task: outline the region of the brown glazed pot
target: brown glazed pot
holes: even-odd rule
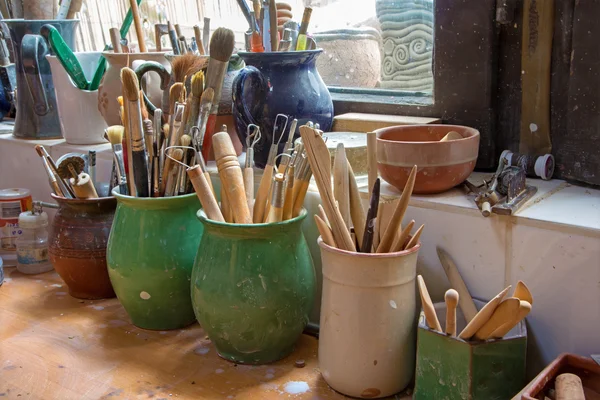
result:
[[[377,159],[379,173],[384,180],[402,191],[407,181],[412,167],[417,164],[418,169],[413,194],[430,194],[443,192],[464,182],[474,170],[478,155],[480,135],[476,129],[464,126],[452,125],[431,125],[411,125],[387,127],[375,131],[377,136]],[[458,132],[463,138],[441,142],[439,141],[450,131]]]
[[[49,241],[49,253],[50,259],[55,269],[68,286],[71,296],[82,299],[95,299],[110,298],[115,296],[108,274],[106,259],[106,250],[117,202],[114,197],[84,200],[76,199],[66,199],[52,194],[53,199],[57,201],[60,207],[51,226]]]

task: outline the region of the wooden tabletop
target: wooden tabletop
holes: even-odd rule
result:
[[[262,366],[237,365],[220,358],[202,328],[197,323],[183,330],[165,331],[150,331],[137,328],[131,324],[127,314],[116,299],[92,301],[79,300],[71,297],[65,284],[55,272],[32,276],[24,275],[9,267],[5,272],[6,279],[0,290],[0,399],[61,399],[240,399],[339,399],[346,398],[328,387],[318,369],[317,353],[318,339],[304,335],[298,341],[296,351],[285,359],[273,364]],[[296,360],[304,360],[305,368],[295,368]]]

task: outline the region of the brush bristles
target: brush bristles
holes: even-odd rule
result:
[[[190,146],[192,139],[190,135],[184,134],[180,139],[180,145],[186,147]]]
[[[205,67],[206,62],[206,58],[197,56],[191,53],[187,53],[179,56],[175,58],[172,62],[172,75],[175,82],[184,82],[186,77],[187,76],[191,76]]]
[[[121,71],[121,77],[123,93],[124,97],[131,101],[139,101],[139,82],[134,70],[125,66]]]
[[[179,100],[181,93],[183,89],[183,84],[184,83],[178,82],[172,85],[170,89],[169,94],[170,103],[173,103]]]
[[[164,124],[163,127],[163,132],[165,139],[168,139],[170,131],[170,127],[169,124]]]
[[[215,31],[211,37],[210,41],[209,50],[210,57],[222,62],[228,62],[232,54],[235,44],[235,36],[233,31],[227,28],[219,27]]]
[[[201,105],[204,105],[212,102],[214,98],[214,89],[212,88],[207,88],[202,94],[201,101]]]
[[[124,127],[120,125],[113,125],[115,126],[111,126],[106,129],[106,133],[108,137],[109,143],[110,141],[111,145],[115,145],[122,144],[123,137],[124,133]]]
[[[192,82],[192,94],[193,96],[198,98],[202,96],[204,88],[204,75],[203,71],[200,71],[196,73],[192,76],[191,84]]]

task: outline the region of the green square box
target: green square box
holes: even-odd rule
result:
[[[416,375],[413,400],[506,400],[511,398],[521,390],[526,382],[525,368],[526,364],[527,332],[525,322],[522,321],[502,339],[469,342],[431,330],[426,325],[424,313],[421,312],[418,325]],[[446,308],[444,303],[436,303],[435,307],[440,323],[444,329]],[[457,311],[457,331],[459,334],[466,324],[459,307]],[[480,309],[485,303],[475,300],[476,306]]]

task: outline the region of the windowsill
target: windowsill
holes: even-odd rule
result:
[[[364,103],[379,104],[405,105],[408,106],[429,106],[433,105],[433,98],[424,96],[404,94],[394,94],[393,91],[384,91],[380,94],[351,92],[351,90],[336,90],[342,88],[328,87],[330,93],[334,102]]]

